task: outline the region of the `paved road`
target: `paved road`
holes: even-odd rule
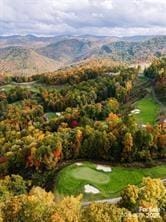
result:
[[[121,197],[117,197],[117,198],[106,199],[94,201],[90,201],[84,202],[82,204],[83,206],[87,206],[93,202],[98,203],[104,203],[117,204],[122,198]]]
[[[36,79],[35,81],[27,82],[19,82],[21,83],[17,82],[13,82],[10,84],[17,85],[32,85],[38,82]]]

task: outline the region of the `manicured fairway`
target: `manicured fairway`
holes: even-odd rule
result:
[[[119,196],[121,190],[129,184],[135,184],[139,185],[141,182],[143,177],[149,176],[153,178],[166,178],[166,165],[163,165],[150,168],[132,168],[116,167],[112,167],[112,172],[105,172],[101,170],[96,170],[96,165],[88,162],[84,162],[82,166],[78,166],[75,164],[66,167],[60,171],[56,179],[56,182],[54,192],[64,195],[78,195],[79,193],[84,193],[84,199],[92,198],[91,199],[103,198],[107,198]],[[85,194],[84,191],[84,185],[89,184],[100,190],[100,194]]]
[[[33,92],[36,93],[40,92],[39,91],[39,90],[38,86],[33,85],[29,84],[30,85],[26,84],[8,84],[0,87],[0,91],[6,91],[7,92],[11,90],[11,89],[15,89],[17,87],[28,89]]]
[[[142,124],[148,124],[146,123],[154,124],[157,117],[158,111],[159,113],[160,106],[156,103],[155,102],[152,97],[146,97],[136,102],[136,108],[140,110],[140,113],[135,115],[138,122]]]
[[[0,86],[0,91],[6,91],[6,92],[15,87],[15,86],[11,84],[7,84],[7,85]]]

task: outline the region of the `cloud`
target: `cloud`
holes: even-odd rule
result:
[[[74,35],[85,34],[110,35],[124,35],[147,34],[166,34],[166,0],[63,0],[59,1],[53,0],[0,0],[0,35],[17,34],[26,34],[31,33],[41,35],[76,34]]]

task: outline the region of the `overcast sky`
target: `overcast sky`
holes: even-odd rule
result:
[[[33,34],[45,36],[53,35],[68,34],[80,35],[85,34],[120,36],[155,34],[166,34],[166,0],[0,0],[0,35],[23,34],[21,35],[29,34]]]

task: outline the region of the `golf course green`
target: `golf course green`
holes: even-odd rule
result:
[[[83,193],[84,198],[86,199],[90,198],[93,199],[108,198],[115,197],[119,196],[121,191],[125,187],[129,184],[141,185],[142,178],[149,176],[153,178],[166,178],[166,165],[162,165],[154,167],[148,168],[135,168],[127,167],[129,168],[121,167],[111,167],[111,172],[105,172],[102,170],[96,169],[97,165],[93,163],[89,162],[83,162],[79,165],[76,163],[72,164],[62,169],[57,176],[55,185],[54,192],[59,194],[63,196],[64,195],[77,195]],[[95,194],[91,193],[85,193],[85,185],[89,185],[99,190],[99,193]]]
[[[86,180],[90,183],[101,184],[105,184],[109,182],[110,180],[110,179],[109,175],[105,174],[104,173],[99,171],[98,173],[96,170],[89,167],[83,166],[84,167],[80,167],[73,169],[71,173],[72,173],[72,177],[78,180],[84,180],[86,177]]]
[[[135,114],[135,116],[138,122],[142,124],[148,124],[146,123],[153,124],[156,122],[157,115],[160,109],[160,106],[154,101],[152,97],[148,96],[149,97],[146,97],[136,102],[135,107],[140,110],[140,113],[139,114]]]

